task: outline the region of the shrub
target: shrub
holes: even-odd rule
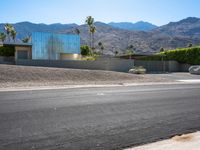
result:
[[[79,48],[81,49],[81,54],[87,56],[87,55],[91,55],[91,51],[89,46],[87,45],[83,45]]]
[[[9,57],[10,56],[14,56],[15,51],[15,47],[13,46],[0,46],[0,56],[4,56]]]
[[[96,58],[92,56],[85,56],[87,57],[83,57],[82,60],[88,61],[92,61],[96,60]]]

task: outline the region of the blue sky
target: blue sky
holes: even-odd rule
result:
[[[9,22],[10,23],[14,23],[24,21],[28,21],[36,23],[45,23],[49,24],[54,23],[72,23],[83,24],[85,20],[86,16],[92,15],[96,21],[100,21],[108,23],[112,21],[117,22],[136,22],[141,20],[150,22],[157,25],[162,25],[168,23],[172,21],[177,21],[190,16],[195,17],[200,17],[200,12],[199,8],[200,4],[200,0],[1,0],[0,7],[1,5],[0,14],[0,22],[3,23]]]

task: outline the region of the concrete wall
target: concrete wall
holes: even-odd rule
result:
[[[107,59],[101,59],[94,61],[89,61],[69,60],[16,60],[16,64],[18,65],[33,66],[54,67],[67,68],[82,69],[101,70],[108,70],[113,71],[126,72],[134,66],[142,66],[147,69],[147,72],[188,72],[190,65],[186,64],[181,64],[175,61],[164,61],[166,62],[158,61],[146,61],[123,59],[109,58],[105,58]]]
[[[81,59],[81,55],[79,54],[70,54],[60,53],[60,60],[77,60]]]
[[[0,64],[15,64],[15,58],[13,57],[6,57],[0,56]]]
[[[53,67],[67,68],[82,69],[101,70],[106,70],[124,72],[128,72],[134,65],[134,60],[117,59],[111,58],[109,59],[104,60],[88,61],[70,60],[16,60],[16,65],[33,66]]]
[[[193,65],[185,64],[180,64],[180,70],[183,72],[188,72],[189,68]]]
[[[154,61],[149,61],[135,60],[134,63],[135,66],[142,66],[147,69],[147,72],[157,72],[166,71],[167,65],[167,63],[166,62]]]
[[[147,72],[188,72],[188,70],[191,65],[185,64],[181,64],[176,61],[147,61],[135,60],[134,63],[135,66],[142,66],[147,69]]]

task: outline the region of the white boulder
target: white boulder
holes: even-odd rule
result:
[[[198,66],[192,66],[189,68],[189,72],[192,74],[195,74],[200,75],[200,65]]]

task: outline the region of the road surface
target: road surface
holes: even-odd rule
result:
[[[32,149],[51,150],[58,149],[73,150],[118,149],[150,142],[169,137],[173,135],[197,131],[200,130],[200,85],[196,84],[182,85],[163,85],[139,86],[117,87],[85,88],[51,90],[29,91],[16,91],[0,92],[0,149],[7,150],[23,150]]]

